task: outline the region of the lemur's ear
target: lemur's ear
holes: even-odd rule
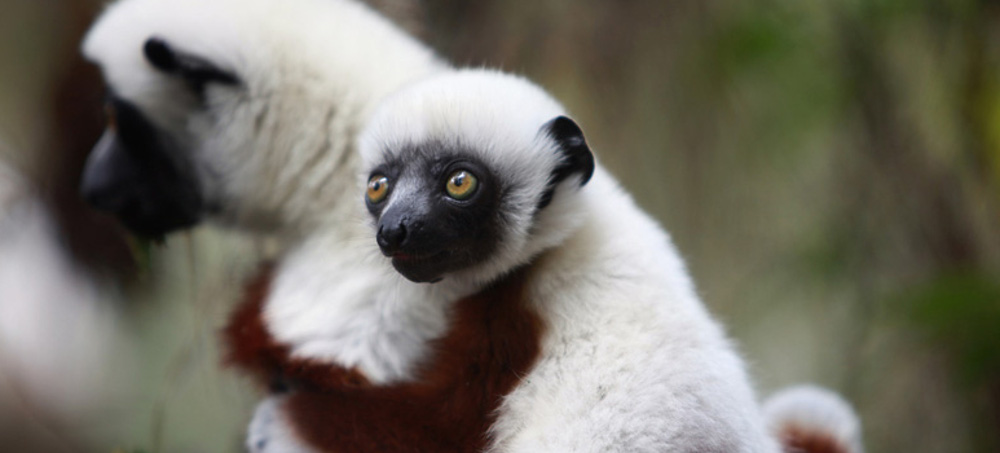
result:
[[[582,131],[574,121],[564,116],[559,116],[550,121],[543,126],[543,130],[559,144],[562,155],[561,161],[552,172],[549,179],[549,185],[539,203],[538,209],[544,208],[551,202],[556,186],[569,177],[575,175],[579,177],[580,186],[585,185],[591,178],[595,169],[595,162],[594,157],[586,142]]]
[[[178,51],[162,38],[152,37],[145,42],[143,49],[144,55],[151,65],[163,72],[180,76],[192,87],[199,96],[203,95],[205,86],[210,83],[217,83],[225,85],[236,85],[240,83],[239,78],[233,73],[220,68],[211,62],[198,56]]]

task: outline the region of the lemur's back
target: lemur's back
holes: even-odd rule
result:
[[[587,188],[585,207],[589,211],[582,227],[562,245],[542,255],[534,265],[528,293],[547,328],[538,364],[506,400],[495,430],[498,451],[620,451],[765,452],[778,450],[766,433],[742,360],[698,299],[682,263],[666,234],[621,191],[611,177],[599,169]]]

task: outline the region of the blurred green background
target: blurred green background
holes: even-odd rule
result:
[[[749,362],[762,397],[786,385],[812,381],[840,391],[860,412],[869,452],[1000,452],[1000,4],[984,0],[784,0],[540,1],[384,0],[375,2],[458,65],[486,65],[524,74],[553,92],[581,123],[601,161],[672,234],[712,312],[726,324]],[[77,61],[77,42],[99,7],[83,0],[0,0],[0,156],[27,176],[53,206],[75,260],[114,292],[119,341],[110,365],[103,370],[101,398],[81,410],[58,411],[34,403],[13,372],[0,368],[0,444],[5,451],[236,452],[256,394],[243,378],[218,366],[217,331],[237,297],[240,282],[269,245],[210,228],[170,238],[163,248],[124,247],[111,223],[85,210],[73,196],[79,164],[94,137],[66,129],[100,113],[93,69]]]

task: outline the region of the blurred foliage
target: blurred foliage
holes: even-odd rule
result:
[[[945,351],[950,358],[949,362],[959,376],[962,389],[961,394],[970,401],[970,405],[985,417],[980,421],[988,426],[1000,427],[1000,413],[998,409],[1000,385],[1000,282],[994,277],[963,273],[943,275],[927,283],[910,289],[896,298],[897,311],[911,315],[903,318],[927,335],[926,341]],[[986,430],[975,435],[973,441],[979,451],[994,451],[997,446],[997,432]]]
[[[909,289],[906,295],[899,297],[899,312],[910,312],[908,320],[930,336],[929,340],[948,350],[955,359],[964,384],[971,388],[981,388],[1000,383],[1000,302],[1000,283],[994,278],[968,274],[942,275],[923,285]]]

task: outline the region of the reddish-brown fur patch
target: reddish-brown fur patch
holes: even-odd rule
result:
[[[849,449],[830,434],[802,428],[797,426],[786,426],[782,430],[779,436],[779,440],[785,453],[850,453]]]
[[[267,288],[266,276],[250,285],[247,301],[233,317],[225,333],[231,346],[229,360],[265,379],[273,379],[275,371],[295,383],[285,407],[295,429],[310,444],[326,452],[480,452],[488,442],[487,431],[494,421],[500,402],[530,370],[539,355],[542,324],[539,317],[527,306],[524,295],[525,272],[520,272],[477,294],[455,303],[449,331],[434,344],[434,353],[412,382],[382,386],[369,385],[359,374],[336,366],[312,364],[289,360],[287,347],[276,344],[268,334],[259,313]]]
[[[238,367],[255,377],[261,385],[274,390],[335,388],[345,386],[358,386],[367,384],[366,378],[359,372],[332,365],[305,360],[291,358],[289,347],[277,342],[267,329],[263,317],[263,304],[269,292],[273,269],[268,265],[246,286],[243,303],[232,313],[228,324],[222,332],[227,354],[224,360],[226,364]]]

